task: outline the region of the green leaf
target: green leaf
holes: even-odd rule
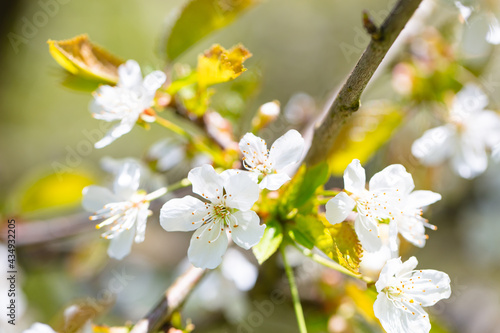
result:
[[[334,241],[335,250],[338,263],[344,267],[355,273],[359,273],[359,266],[362,255],[362,247],[356,234],[352,226],[348,223],[342,223],[336,224],[332,226],[329,224],[328,229]],[[327,225],[326,218],[323,223]]]
[[[181,9],[171,27],[167,33],[165,41],[165,48],[167,59],[171,61],[178,57],[197,42],[211,33],[228,25],[234,21],[237,17],[247,9],[259,2],[259,0],[191,0]]]
[[[334,256],[334,243],[330,232],[317,215],[297,215],[295,219],[295,225],[292,230],[295,237],[294,240],[298,241],[302,245],[310,249],[315,246],[332,259]],[[297,240],[297,234],[300,233],[299,240]],[[300,238],[301,237],[305,238],[305,241]]]
[[[329,168],[327,163],[323,162],[308,169],[306,169],[303,179],[301,183],[295,203],[296,206],[299,207],[303,205],[314,195],[317,188],[327,182],[329,178]]]
[[[264,263],[267,259],[277,251],[283,239],[282,228],[278,221],[271,220],[266,224],[266,228],[263,236],[260,242],[252,248],[254,254],[260,264]]]
[[[403,119],[403,114],[396,106],[386,103],[381,102],[364,107],[354,114],[342,128],[333,145],[333,149],[330,151],[328,160],[331,173],[335,175],[342,175],[346,167],[354,158],[359,159],[362,164],[366,162],[391,138],[393,133],[401,123]]]
[[[80,35],[71,39],[59,41],[52,40],[48,40],[49,50],[53,58],[65,69],[72,74],[86,79],[115,85],[118,81],[118,68],[124,61],[103,49],[91,43],[87,35]]]

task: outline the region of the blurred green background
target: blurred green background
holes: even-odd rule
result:
[[[125,59],[136,59],[144,69],[162,69],[165,65],[160,47],[164,31],[183,1],[71,0],[59,6],[45,24],[16,48],[8,39],[9,33],[22,34],[23,26],[42,9],[38,1],[18,1],[3,10],[0,64],[0,203],[4,214],[28,221],[77,214],[80,210],[75,198],[64,195],[62,199],[50,198],[67,192],[56,180],[48,181],[47,192],[26,197],[26,191],[37,179],[54,171],[54,165],[65,164],[81,141],[89,141],[84,132],[98,128],[98,121],[93,119],[88,111],[91,94],[71,90],[62,86],[63,73],[49,54],[46,41],[65,39],[87,32],[92,41]],[[336,0],[268,0],[247,12],[233,24],[212,34],[177,60],[195,66],[196,55],[217,42],[227,48],[241,41],[254,55],[245,64],[250,73],[261,76],[262,83],[258,95],[247,108],[254,111],[260,104],[276,99],[284,105],[295,93],[304,92],[313,97],[319,107],[324,104],[350,71],[367,42],[361,36],[361,11],[368,8],[378,22],[394,1],[356,0],[348,3]],[[401,162],[415,175],[417,187],[436,190],[445,198],[432,209],[431,222],[439,226],[438,232],[430,232],[430,239],[424,249],[411,249],[406,253],[418,256],[421,267],[446,271],[452,278],[453,297],[430,311],[449,332],[500,332],[500,246],[498,240],[500,233],[500,197],[499,166],[492,164],[486,174],[473,181],[465,181],[444,171],[430,177],[421,171],[422,166],[406,164],[410,142],[421,134],[428,122],[412,122],[403,125],[390,144],[383,148],[367,169],[370,175],[390,163]],[[117,305],[107,316],[98,320],[110,324],[123,324],[125,320],[137,320],[154,304],[172,277],[174,268],[186,252],[189,235],[167,234],[159,227],[155,216],[150,221],[145,243],[134,246],[133,254],[124,262],[106,261],[94,253],[101,253],[107,244],[99,239],[91,224],[78,236],[53,242],[30,245],[19,249],[19,263],[22,268],[21,282],[27,309],[18,328],[29,326],[34,321],[53,322],[56,315],[73,300],[96,296],[115,272],[126,268],[135,279],[118,296]],[[162,128],[153,127],[149,132],[138,127],[103,150],[92,149],[84,158],[74,160],[72,186],[80,188],[90,183],[103,183],[110,179],[99,168],[101,157],[141,157],[148,147],[164,135]],[[287,303],[267,319],[260,332],[295,332],[293,311]],[[381,73],[362,98],[366,101],[396,96],[387,73]],[[456,14],[449,3],[438,3],[436,23]],[[487,73],[499,77],[497,50],[489,50]],[[219,324],[216,318],[207,324],[202,332],[234,332],[233,327]],[[62,210],[37,210],[37,205],[46,202],[57,204],[60,199],[64,205]],[[354,53],[347,57],[342,51],[342,44],[351,46]],[[497,89],[491,94],[494,108],[499,95]]]

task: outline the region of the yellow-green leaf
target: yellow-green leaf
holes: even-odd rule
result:
[[[202,89],[210,85],[229,81],[234,79],[247,69],[243,67],[243,62],[251,56],[251,53],[241,44],[235,46],[228,50],[217,44],[215,44],[210,49],[199,55],[197,67],[198,83],[199,87]]]
[[[295,219],[295,223],[294,230],[295,234],[298,229],[302,235],[305,236],[309,243],[313,244],[315,246],[324,253],[331,258],[335,257],[334,256],[334,243],[331,234],[317,215],[297,215]],[[312,249],[312,246],[308,247]]]
[[[116,84],[118,81],[118,68],[124,61],[113,55],[107,51],[95,45],[91,42],[86,34],[75,37],[71,39],[59,41],[52,40],[48,40],[49,50],[54,59],[65,69],[72,74],[87,79],[103,82],[110,84]]]
[[[283,239],[282,226],[276,221],[272,220],[267,222],[265,231],[263,236],[260,242],[252,248],[254,254],[260,265],[264,262],[273,254],[277,251]]]
[[[197,42],[209,34],[232,23],[239,15],[252,6],[260,2],[259,0],[191,0],[182,8],[167,33],[165,45],[166,55],[169,60],[174,60]]]
[[[93,179],[88,175],[76,172],[67,172],[63,174],[54,173],[43,176],[31,182],[25,189],[20,199],[20,211],[26,213],[55,208],[65,209],[80,205],[82,197],[82,192],[83,188],[94,183]]]
[[[356,234],[352,226],[348,223],[342,223],[336,224],[332,226],[329,224],[328,229],[334,241],[335,250],[338,263],[344,267],[355,273],[359,273],[359,266],[362,255],[362,247]],[[323,222],[326,226],[327,222],[325,218]]]
[[[377,322],[373,309],[373,305],[377,297],[377,295],[373,290],[369,289],[362,290],[358,285],[352,282],[348,282],[345,287],[346,293],[355,304],[357,309],[361,313],[364,318],[370,322]]]
[[[395,130],[401,123],[403,119],[403,114],[396,106],[386,103],[379,102],[364,107],[354,114],[342,128],[336,139],[328,159],[331,173],[335,175],[342,175],[348,164],[354,159],[359,159],[363,164],[369,160],[377,151],[382,146],[391,138]]]

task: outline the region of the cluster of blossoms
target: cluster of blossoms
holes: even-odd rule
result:
[[[425,207],[441,199],[438,193],[421,190],[414,191],[415,186],[412,177],[401,164],[390,165],[372,177],[369,182],[369,190],[365,189],[366,179],[365,171],[358,160],[353,160],[346,169],[344,175],[344,184],[345,190],[327,202],[325,216],[331,224],[341,223],[354,213],[354,229],[364,249],[369,253],[380,251],[386,245],[392,253],[397,253],[398,244],[398,234],[417,247],[424,247],[426,239],[425,228],[437,229],[421,216]],[[379,295],[374,305],[375,314],[387,332],[429,332],[430,326],[429,318],[421,306],[431,306],[441,299],[448,298],[451,292],[449,276],[444,273],[430,270],[414,271],[418,261],[413,257],[403,264],[399,258],[390,259],[385,263],[376,285]],[[389,232],[381,233],[381,227],[388,225]]]
[[[450,110],[449,117],[446,124],[426,131],[423,136],[414,142],[412,148],[412,153],[425,165],[431,166],[439,164],[448,159],[454,171],[463,178],[471,179],[481,174],[486,170],[488,163],[488,152],[492,150],[494,159],[500,160],[500,115],[492,111],[485,109],[489,102],[487,97],[479,87],[473,84],[468,84],[456,95]]]
[[[244,170],[230,169],[219,173],[209,164],[193,167],[187,177],[197,197],[189,195],[169,200],[160,210],[160,224],[167,231],[193,231],[188,252],[188,259],[196,267],[213,269],[221,265],[230,241],[247,250],[259,243],[266,228],[253,208],[262,190],[276,191],[291,178],[288,173],[301,159],[305,143],[299,132],[291,130],[275,141],[269,150],[264,140],[248,132],[239,142]],[[424,247],[426,240],[425,227],[436,230],[422,215],[425,207],[441,199],[440,194],[429,191],[414,190],[415,186],[412,177],[402,165],[390,165],[369,180],[369,189],[365,189],[366,179],[365,171],[358,160],[353,160],[344,173],[345,190],[327,202],[325,216],[332,225],[353,218],[355,231],[366,253],[375,253],[385,247],[396,254],[399,246],[398,234],[417,247]],[[111,171],[116,176],[112,191],[98,186],[90,186],[84,189],[83,207],[93,213],[91,220],[105,219],[96,228],[109,227],[102,237],[111,240],[108,255],[119,260],[129,254],[133,242],[138,243],[144,241],[150,202],[167,193],[166,187],[148,193],[140,187],[144,167],[129,159],[121,163],[112,163]],[[376,285],[379,295],[374,305],[375,313],[387,332],[428,332],[430,328],[428,316],[422,308],[450,296],[450,279],[445,273],[429,270],[415,271],[417,260],[413,257],[403,264],[399,258],[387,260]],[[103,86],[98,91],[91,109],[95,117],[108,121],[119,120],[120,124],[111,130],[95,147],[103,147],[129,131],[138,120],[155,121],[147,111],[153,104],[155,92],[165,82],[165,74],[155,71],[143,80],[139,66],[132,60],[119,67],[119,83],[116,87]],[[448,138],[435,147],[431,158],[437,159],[451,153],[444,143],[448,143],[457,149],[463,145],[452,144],[453,137],[481,137],[481,147],[492,144],[485,135],[480,136],[472,119],[463,120],[465,115],[470,116],[481,125],[488,121],[492,129],[496,126],[494,115],[482,110],[486,105],[484,101],[465,110],[463,98],[478,91],[470,87],[458,95],[454,113],[463,117],[439,130],[446,132]],[[169,170],[185,158],[183,145],[163,140],[151,149],[150,156],[157,160],[160,169]],[[480,168],[473,165],[466,169],[460,164],[459,171],[463,176],[472,174]],[[478,149],[469,145],[470,151],[477,153]],[[472,111],[482,112],[480,117]]]

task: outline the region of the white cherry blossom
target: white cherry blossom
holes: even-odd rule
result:
[[[109,122],[120,121],[120,123],[116,125],[99,141],[95,143],[95,148],[103,148],[118,138],[127,133],[131,130],[139,118],[145,121],[150,122],[154,122],[155,118],[143,112],[152,106],[156,91],[166,81],[166,75],[161,71],[155,71],[148,75],[143,79],[140,68],[137,62],[133,60],[129,60],[118,68],[119,78],[119,83],[115,86],[103,85],[94,94],[94,99],[90,106],[90,110],[94,118]]]
[[[391,230],[397,230],[396,217],[401,211],[400,207],[402,194],[408,192],[408,188],[413,188],[413,181],[411,176],[402,165],[391,165],[373,176],[369,183],[369,190],[365,189],[366,178],[365,171],[359,160],[355,159],[349,164],[344,173],[344,180],[345,192],[340,193],[327,202],[325,216],[331,224],[342,223],[355,208],[357,213],[354,223],[356,233],[364,249],[369,252],[379,251],[382,246],[382,241],[380,237],[378,223],[383,222],[389,224]],[[394,244],[398,232],[390,232],[391,238],[388,242]]]
[[[133,241],[140,244],[144,239],[147,219],[151,212],[149,208],[150,201],[155,199],[165,194],[166,190],[165,187],[148,194],[145,191],[139,190],[140,176],[140,166],[135,163],[125,163],[117,174],[113,186],[113,192],[104,187],[92,185],[84,188],[82,205],[86,210],[94,213],[90,220],[106,219],[95,227],[99,229],[106,226],[110,226],[109,230],[102,234],[103,238],[112,240],[108,249],[109,256],[120,260],[130,253],[131,248]]]
[[[428,315],[422,307],[432,306],[440,300],[449,298],[451,294],[450,279],[448,275],[442,272],[434,270],[414,270],[418,263],[416,257],[412,257],[403,263],[400,258],[388,260],[384,267],[376,284],[376,288],[379,294],[374,304],[374,311],[375,315],[380,321],[383,327],[387,333],[428,333],[431,327]]]
[[[227,170],[219,174],[209,165],[205,165],[193,169],[189,172],[188,177],[192,184],[193,192],[201,196],[203,201],[189,195],[182,198],[176,198],[169,201],[162,207],[160,215],[160,222],[163,228],[168,231],[189,231],[196,230],[192,236],[188,252],[188,257],[191,263],[196,267],[213,269],[220,264],[228,245],[228,232],[233,241],[239,246],[245,249],[249,249],[258,243],[262,237],[265,229],[265,225],[260,225],[260,220],[257,214],[251,210],[259,195],[259,187],[249,176],[246,172],[242,172],[235,170]]]
[[[473,178],[484,172],[487,168],[488,158],[487,152],[500,142],[500,117],[497,113],[484,109],[488,104],[488,98],[479,87],[473,84],[468,84],[457,94],[450,111],[450,118],[447,124],[426,131],[423,136],[415,141],[412,146],[412,154],[419,159],[422,164],[430,166],[439,164],[448,159],[450,160],[452,168],[462,177],[468,179]]]
[[[259,184],[261,189],[277,190],[286,182],[290,179],[285,169],[299,162],[304,148],[304,141],[300,133],[295,130],[290,130],[275,141],[269,151],[265,141],[251,133],[247,133],[239,142],[239,146],[243,156],[243,164],[246,169],[258,175],[261,180]]]
[[[36,322],[29,328],[23,331],[23,333],[57,333],[57,332],[53,330],[50,326],[45,324]]]

